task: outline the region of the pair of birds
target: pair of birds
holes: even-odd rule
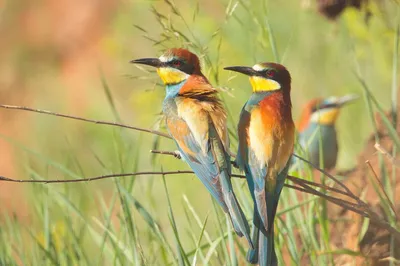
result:
[[[291,76],[284,66],[274,63],[260,63],[250,67],[238,66],[226,67],[225,69],[241,73],[249,76],[253,92],[241,111],[238,127],[239,145],[235,164],[245,173],[249,189],[254,202],[253,227],[251,232],[247,221],[233,190],[231,180],[231,167],[226,112],[217,95],[217,91],[202,73],[198,57],[189,51],[181,48],[168,49],[160,58],[145,58],[132,60],[131,63],[153,66],[166,86],[166,95],[163,105],[167,128],[177,145],[182,158],[186,161],[214,198],[228,215],[237,234],[246,238],[250,247],[246,258],[250,263],[263,265],[277,265],[277,259],[274,248],[274,228],[273,224],[281,191],[289,168],[295,140],[295,126],[292,119],[290,91],[291,87]],[[324,115],[325,121],[311,115],[310,123],[326,122],[329,117],[334,119],[335,102],[317,102],[308,110],[314,113],[325,109]],[[300,125],[304,125],[305,117]],[[303,134],[308,134],[306,128]]]

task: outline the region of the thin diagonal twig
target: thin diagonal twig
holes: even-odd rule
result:
[[[371,221],[385,229],[391,233],[400,241],[400,234],[398,231],[385,221],[379,218],[377,214],[369,210],[363,211],[362,207],[350,202],[326,195],[308,186],[309,185],[302,184],[302,187],[294,186],[289,184],[285,184],[285,188],[286,187],[317,196],[318,196],[327,200],[334,204],[339,206],[343,208],[354,212],[370,219]],[[152,171],[129,173],[116,174],[104,175],[95,177],[78,179],[70,180],[30,180],[14,179],[2,176],[0,176],[0,181],[6,182],[25,183],[42,183],[46,184],[51,183],[66,183],[87,182],[111,178],[122,177],[145,175],[170,175],[191,174],[194,172],[190,171],[179,171],[156,172]],[[233,174],[232,177],[245,178],[245,176],[241,175]],[[357,208],[357,207],[361,208],[361,210]]]
[[[53,183],[69,183],[88,182],[92,181],[105,179],[119,177],[124,177],[144,175],[166,175],[189,174],[193,174],[193,172],[191,171],[179,170],[177,171],[172,171],[160,172],[148,171],[129,173],[112,174],[93,177],[87,178],[76,179],[66,180],[59,179],[53,180],[32,180],[14,179],[2,176],[0,176],[0,181],[20,183],[42,183],[46,184]]]
[[[368,205],[351,192],[344,184],[324,170],[319,168],[307,160],[293,153],[294,156],[307,163],[339,184],[346,192],[333,188],[329,188],[329,190],[348,196],[356,200],[358,205],[341,199],[326,195],[310,187],[310,185],[327,189],[322,185],[291,176],[287,177],[302,187],[294,186],[289,184],[285,184],[286,187],[294,189],[306,193],[321,197],[339,206],[369,218],[374,223],[390,232],[394,237],[400,241],[400,232],[391,226],[387,221],[383,220],[374,212],[370,209]],[[120,177],[124,177],[144,175],[168,175],[193,174],[193,171],[179,171],[157,172],[148,171],[144,172],[114,174],[70,180],[30,180],[14,179],[2,176],[0,176],[0,181],[6,182],[27,183],[67,183],[86,182],[111,178]],[[169,135],[159,131],[130,126],[119,123],[89,119],[43,110],[20,106],[8,105],[0,105],[0,108],[19,110],[28,111],[55,116],[93,123],[121,127],[149,133],[171,139]],[[154,153],[172,155],[177,158],[179,158],[175,152],[163,152],[151,151]],[[241,175],[233,174],[232,177],[245,178],[245,176]]]
[[[353,203],[337,198],[327,195],[321,192],[316,190],[305,184],[298,184],[305,188],[309,191],[311,191],[315,193],[315,195],[317,195],[321,197],[332,201],[339,202],[343,204],[347,204],[348,206],[348,208],[352,208],[355,209],[360,208],[362,209],[361,212],[362,212],[363,208],[355,203]],[[364,216],[368,217],[368,214],[367,216],[366,212]]]
[[[347,196],[354,199],[355,200],[357,200],[357,198],[353,198],[352,196],[341,190],[337,189],[333,187],[329,187],[329,186],[317,183],[296,177],[288,175],[287,178],[289,180],[297,184],[305,184],[317,187],[330,191],[335,192],[342,195]]]
[[[392,201],[390,199],[384,188],[382,183],[376,173],[371,164],[369,160],[368,159],[365,163],[369,166],[370,169],[373,174],[373,175],[381,190],[385,196],[386,199],[389,203],[389,205],[393,212],[396,218],[396,220],[398,220],[398,216]]]
[[[394,237],[400,241],[400,232],[393,227],[386,221],[382,219],[374,212],[369,208],[368,204],[363,201],[350,191],[348,187],[331,175],[325,171],[315,166],[310,162],[294,154],[295,156],[308,163],[317,169],[325,174],[343,187],[346,190],[344,191],[328,187],[325,188],[328,189],[349,197],[357,201],[357,204],[331,196],[325,194],[309,186],[310,185],[319,187],[323,186],[323,185],[309,181],[298,178],[288,175],[288,179],[293,181],[302,187],[285,184],[283,186],[293,189],[306,193],[318,196],[336,205],[370,219],[372,222],[385,229],[389,232],[394,235]],[[160,151],[153,150],[150,152],[154,153],[166,155],[172,155],[176,157],[174,152]],[[234,177],[245,178],[244,175],[233,174],[230,176]]]
[[[21,183],[41,183],[45,184],[58,183],[68,183],[89,182],[93,181],[119,177],[125,177],[145,175],[171,175],[190,174],[194,174],[194,171],[184,170],[178,170],[176,171],[148,171],[128,173],[111,174],[87,178],[76,179],[66,180],[59,179],[51,180],[32,180],[16,179],[0,176],[0,181],[8,182]],[[309,186],[302,184],[303,188],[296,186],[289,185],[285,184],[286,187],[297,189],[303,192],[315,195],[326,198],[332,202],[336,204],[345,208],[353,206],[354,204],[350,202],[332,197],[326,195],[309,187]],[[230,175],[235,178],[240,178],[244,179],[245,175],[235,174]]]
[[[165,155],[169,155],[174,157],[178,159],[181,159],[180,155],[176,152],[166,151],[154,150],[150,150],[150,153],[157,154]]]
[[[350,197],[357,200],[359,204],[364,205],[366,205],[366,203],[365,203],[358,198],[350,189],[339,180],[332,175],[330,174],[326,171],[318,167],[314,164],[307,160],[295,154],[292,155],[303,161],[307,163],[317,170],[319,171],[331,179],[343,188],[347,193]]]
[[[310,181],[309,181],[292,176],[288,175],[287,179],[298,184],[303,183],[328,190],[334,192],[347,196],[355,200],[359,199],[357,197],[347,193],[341,190],[334,188],[321,184]],[[176,152],[166,151],[154,150],[150,150],[151,153],[157,154],[174,156],[175,158],[180,159],[180,158]],[[237,167],[234,161],[232,161],[233,166],[237,168]]]
[[[0,104],[0,108],[9,109],[19,110],[32,112],[44,114],[60,117],[76,120],[81,121],[98,124],[105,125],[107,125],[119,127],[131,129],[138,131],[145,132],[157,135],[163,137],[171,139],[171,137],[167,134],[156,130],[152,130],[123,124],[114,122],[110,122],[106,121],[89,119],[75,116],[58,113],[46,110],[37,109],[28,107],[20,106],[8,105]]]
[[[292,176],[288,175],[287,178],[292,181],[301,186],[301,187],[285,184],[286,187],[294,188],[306,193],[315,195],[326,199],[331,202],[344,208],[348,209],[366,217],[369,215],[365,211],[365,203],[357,205],[354,203],[337,198],[330,196],[324,194],[310,187],[309,185],[327,189],[355,199],[358,203],[359,199],[353,194],[348,194],[345,192],[334,188],[302,179]],[[164,151],[154,150],[149,151],[156,154],[168,155],[176,157],[176,152]],[[232,174],[231,177],[245,178],[245,175]],[[357,207],[361,208],[362,210],[357,209]]]

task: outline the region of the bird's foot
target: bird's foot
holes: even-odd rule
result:
[[[176,150],[173,152],[173,156],[178,159],[182,159],[182,155],[181,155],[180,151]]]
[[[232,160],[231,163],[231,165],[235,168],[239,168],[238,164],[236,160]]]

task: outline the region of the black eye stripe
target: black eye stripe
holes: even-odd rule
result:
[[[258,73],[257,76],[264,77],[272,78],[276,78],[278,75],[278,71],[275,70],[275,69],[267,68],[269,69],[265,69],[257,72]]]
[[[332,108],[337,107],[337,104],[333,103],[328,103],[330,104],[320,104],[313,107],[312,112],[313,112],[324,109]]]
[[[183,61],[176,59],[175,59],[171,61],[171,64],[174,64],[172,65],[177,64],[182,64],[183,62]]]
[[[180,59],[174,59],[170,61],[164,63],[165,66],[174,68],[182,71],[188,74],[192,74],[194,71],[194,66],[188,63],[184,60]]]
[[[183,66],[187,63],[182,60],[176,59],[174,59],[168,62],[166,62],[166,65],[177,68],[180,68],[178,67]]]

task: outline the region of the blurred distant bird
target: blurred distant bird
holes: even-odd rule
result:
[[[168,131],[175,141],[183,158],[190,166],[212,195],[229,215],[236,233],[240,236],[245,235],[251,247],[252,246],[249,226],[242,210],[233,191],[231,181],[231,165],[229,151],[229,142],[226,123],[226,113],[220,101],[217,97],[217,92],[202,73],[198,57],[187,50],[175,48],[166,51],[160,58],[147,58],[132,60],[131,63],[149,65],[157,68],[158,74],[166,86],[166,96],[163,103],[163,113],[165,114]]]
[[[331,97],[323,99],[318,98],[310,101],[304,108],[298,124],[298,128],[299,134],[298,139],[299,143],[304,150],[309,160],[317,166],[322,166],[326,169],[331,169],[335,167],[337,159],[338,149],[337,136],[335,127],[335,123],[338,116],[340,108],[358,98],[358,95],[347,95],[342,97]],[[320,164],[320,158],[322,159],[323,164]],[[295,158],[294,161],[298,161]]]
[[[255,247],[249,250],[247,258],[250,263],[258,263],[263,266],[277,265],[277,259],[274,248],[274,220],[281,191],[284,184],[293,150],[295,131],[295,127],[292,119],[290,94],[291,86],[291,76],[284,66],[273,63],[261,63],[252,67],[232,66],[224,69],[235,71],[249,76],[253,92],[249,99],[242,109],[238,126],[239,145],[236,162],[240,169],[244,170],[254,203],[254,211],[252,237],[252,241]]]

